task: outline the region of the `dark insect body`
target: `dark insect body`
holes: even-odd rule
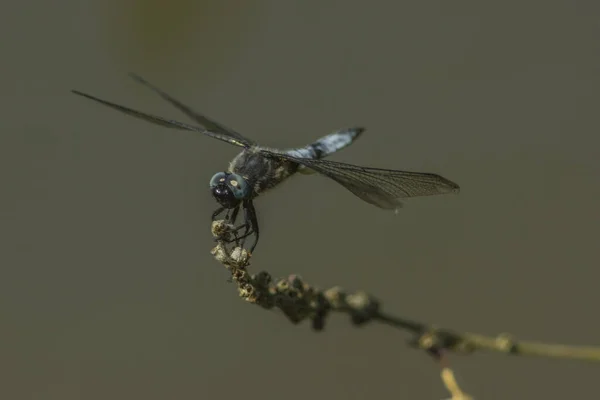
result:
[[[243,245],[245,238],[254,234],[254,241],[250,249],[251,254],[257,245],[259,234],[259,228],[253,201],[258,196],[266,191],[275,187],[295,173],[310,173],[317,172],[337,182],[363,200],[380,208],[396,210],[402,206],[401,200],[406,198],[459,192],[459,185],[436,174],[365,167],[322,159],[349,145],[365,130],[359,127],[340,130],[325,136],[313,143],[301,148],[284,150],[262,147],[246,137],[231,129],[224,126],[193,110],[133,73],[132,78],[149,88],[199,124],[200,126],[191,125],[141,112],[74,90],[72,92],[132,116],[169,128],[198,132],[243,148],[241,152],[231,161],[227,171],[215,174],[210,181],[210,188],[213,196],[221,206],[211,215],[213,220],[226,211],[225,221],[234,225],[241,208],[244,212],[244,222],[233,230],[235,238],[230,240]],[[236,233],[244,229],[243,235]]]

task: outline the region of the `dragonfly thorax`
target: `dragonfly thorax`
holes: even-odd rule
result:
[[[230,208],[234,208],[238,206],[241,201],[249,197],[251,191],[251,187],[244,178],[237,174],[224,172],[220,172],[211,177],[210,186],[213,196],[223,207]]]

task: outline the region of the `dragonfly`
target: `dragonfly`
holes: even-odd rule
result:
[[[305,146],[286,150],[264,147],[243,135],[194,110],[136,74],[132,72],[129,76],[152,91],[199,125],[193,125],[146,113],[93,96],[74,89],[73,93],[139,119],[168,128],[199,133],[242,148],[241,152],[230,161],[228,170],[214,174],[209,182],[209,188],[219,207],[212,215],[212,222],[225,212],[225,221],[233,226],[234,237],[227,240],[244,246],[247,237],[255,237],[248,253],[253,254],[259,238],[259,226],[254,201],[260,195],[274,188],[296,173],[309,174],[317,173],[336,182],[364,201],[382,209],[398,211],[406,198],[454,193],[461,191],[459,185],[437,174],[368,167],[328,160],[324,158],[352,144],[366,130],[362,126],[337,130]],[[235,225],[240,210],[244,211],[243,223]]]

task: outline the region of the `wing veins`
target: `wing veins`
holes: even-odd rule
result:
[[[210,137],[242,147],[247,147],[247,144],[229,136],[224,135],[220,133],[210,131],[204,128],[169,119],[143,112],[102,99],[77,90],[72,90],[72,93],[94,101],[123,113],[148,122],[165,127],[175,129],[202,133]]]
[[[457,193],[460,189],[457,184],[437,174],[366,167],[327,160],[294,157],[286,154],[276,154],[278,156],[305,166],[318,172],[337,182],[363,200],[384,209],[394,209],[402,206],[400,199],[414,197],[436,195],[448,193]]]
[[[179,110],[208,130],[214,132],[233,138],[247,146],[254,144],[255,143],[234,130],[223,125],[192,109],[154,85],[135,73],[129,73],[130,77],[139,83],[150,89]]]

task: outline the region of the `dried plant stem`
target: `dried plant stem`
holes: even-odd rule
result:
[[[441,378],[446,388],[452,396],[449,400],[473,400],[473,398],[467,394],[462,391],[457,382],[451,369],[447,367],[443,367],[441,374]]]
[[[538,356],[600,362],[600,347],[583,347],[535,342],[518,341],[507,334],[501,334],[495,337],[465,332],[456,332],[427,325],[403,318],[378,313],[375,319],[395,327],[420,334],[418,346],[427,349],[431,344],[436,343],[437,347],[461,353],[469,353],[475,351],[490,351],[523,356]]]
[[[539,356],[600,362],[600,347],[582,347],[543,343],[518,341],[507,334],[501,334],[495,337],[463,332],[457,332],[401,317],[393,316],[382,312],[379,301],[374,297],[362,291],[348,292],[339,287],[335,287],[323,290],[309,284],[296,274],[274,281],[269,273],[264,271],[254,274],[248,272],[250,256],[246,250],[240,247],[229,249],[227,244],[234,228],[223,221],[214,221],[212,227],[213,234],[217,239],[217,246],[211,251],[215,257],[231,274],[232,280],[237,286],[239,295],[247,301],[267,309],[278,308],[291,322],[296,324],[309,319],[315,332],[324,329],[326,320],[332,311],[349,314],[353,325],[363,325],[369,322],[376,321],[409,332],[413,335],[408,344],[426,351],[436,359],[442,367],[442,379],[453,400],[472,399],[461,391],[450,368],[446,364],[444,354],[448,352],[467,354],[476,351],[485,351],[524,356]]]

